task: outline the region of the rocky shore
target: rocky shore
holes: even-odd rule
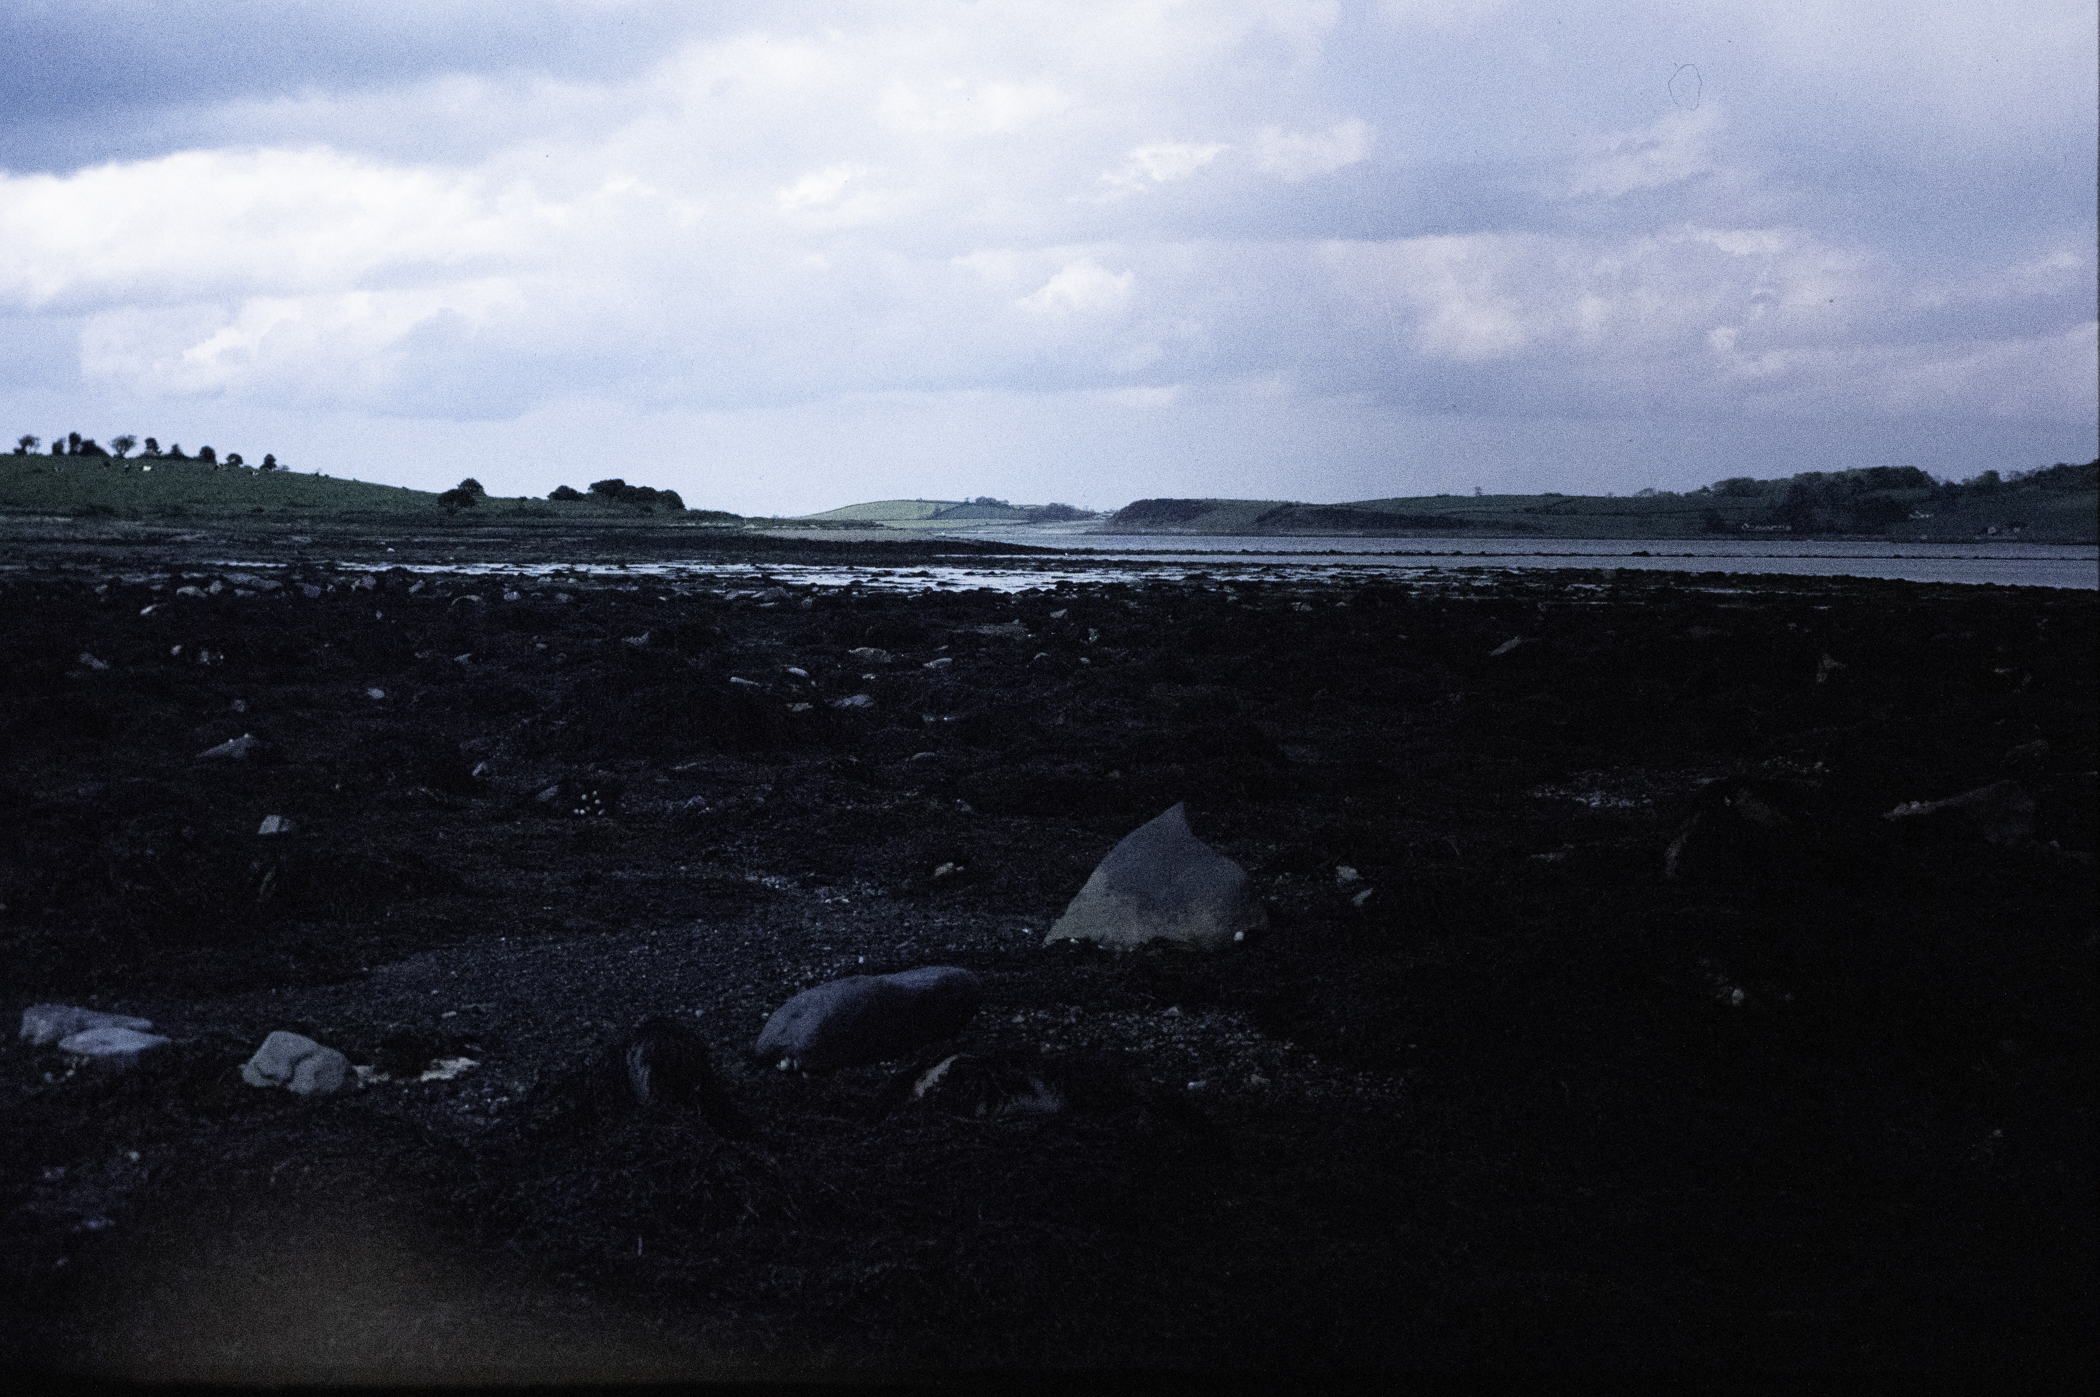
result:
[[[470,577],[292,561],[212,565],[174,548],[30,563],[0,580],[7,782],[0,790],[0,1011],[55,1005],[120,1016],[159,1043],[116,1059],[25,1037],[0,1044],[0,1366],[185,1380],[497,1382],[1058,1367],[1289,1368],[1611,1365],[1762,1369],[2090,1365],[2097,598],[2081,592],[1550,570],[1411,585],[1070,584],[1013,593]],[[1192,835],[1246,873],[1232,939],[1117,949],[1049,933],[1117,842],[1181,804]],[[805,990],[928,967],[968,972],[968,1016],[892,1057],[805,1074],[754,1051],[768,1020]]]

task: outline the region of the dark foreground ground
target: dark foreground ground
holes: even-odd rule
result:
[[[1646,1365],[1749,1369],[2092,1364],[2095,598],[2087,593],[1535,571],[1492,584],[1315,589],[1081,586],[1034,594],[728,596],[578,580],[503,596],[484,581],[383,574],[372,591],[310,560],[271,572],[275,593],[178,597],[224,570],[140,557],[33,566],[0,582],[0,903],[8,1039],[0,1047],[0,1364],[142,1377],[452,1382],[1061,1367],[1283,1368]],[[931,963],[974,968],[989,996],[962,1043],[1123,1086],[1065,1114],[988,1121],[872,1105],[894,1065],[805,1080],[745,1057],[767,1012],[823,978]],[[1221,956],[1043,947],[1045,931],[1114,840],[1178,800],[1270,899],[1272,930]],[[647,1013],[676,1014],[708,1038],[750,1138],[625,1110],[593,1066]],[[109,1078],[12,1041],[12,1014],[43,999],[146,1015],[177,1041],[160,1062]],[[238,1065],[276,1028],[302,1030],[397,1078],[319,1101],[243,1085]],[[2011,778],[2034,797],[2032,833],[1883,813]],[[269,741],[268,761],[198,762],[198,752],[247,732]],[[474,1064],[445,1080],[399,1080],[461,1057]]]

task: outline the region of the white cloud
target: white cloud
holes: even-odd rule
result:
[[[1135,279],[1133,272],[1110,273],[1090,257],[1083,257],[1064,266],[1037,291],[1016,301],[1016,305],[1034,314],[1055,318],[1083,315],[1096,315],[1121,309],[1128,302]]]
[[[1133,148],[1119,166],[1101,176],[1102,181],[1122,189],[1139,189],[1151,184],[1164,183],[1185,179],[1231,147],[1223,143],[1202,144],[1160,141]]]
[[[1370,146],[1369,126],[1360,118],[1347,119],[1322,132],[1294,133],[1273,126],[1261,128],[1254,143],[1257,166],[1290,182],[1301,181],[1360,162],[1368,157]]]
[[[1708,148],[1719,122],[1718,109],[1708,102],[1694,110],[1678,109],[1665,114],[1639,131],[1616,133],[1589,140],[1564,189],[1569,196],[1614,198],[1636,190],[1656,189],[1711,172],[1715,165]]]

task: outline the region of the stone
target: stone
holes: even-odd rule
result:
[[[1120,948],[1136,948],[1158,937],[1200,949],[1216,950],[1267,926],[1267,915],[1244,869],[1194,836],[1187,823],[1184,804],[1178,804],[1130,834],[1105,857],[1047,935],[1045,945],[1063,939],[1085,940]]]
[[[83,651],[78,658],[78,663],[93,671],[106,671],[111,667],[108,663],[101,660],[91,653]]]
[[[297,828],[297,823],[290,818],[278,815],[270,815],[263,818],[257,833],[261,835],[272,835],[293,833]]]
[[[895,1058],[960,1031],[982,1003],[982,986],[976,975],[958,967],[926,966],[887,975],[846,977],[819,985],[796,996],[772,1014],[755,1044],[755,1054],[790,1071],[821,1072]]]
[[[242,1069],[243,1080],[257,1087],[284,1087],[299,1095],[330,1094],[341,1089],[354,1075],[347,1057],[336,1049],[328,1048],[302,1035],[281,1030],[272,1032]]]
[[[198,754],[197,760],[249,760],[261,756],[264,743],[250,733],[240,736]]]
[[[102,1028],[121,1028],[140,1031],[150,1030],[154,1024],[148,1019],[67,1005],[46,1003],[31,1006],[23,1011],[19,1037],[34,1047],[51,1044],[87,1031]]]
[[[1958,830],[1991,843],[2010,846],[2026,842],[2033,836],[2035,801],[2019,782],[2006,780],[1938,801],[1915,801],[1899,805],[1882,817],[1889,821],[1915,822],[1923,828]]]
[[[888,651],[874,647],[857,647],[847,651],[848,655],[863,663],[887,664],[892,660]]]
[[[853,695],[830,701],[830,706],[836,709],[851,709],[872,707],[874,702],[871,695],[864,693],[858,693]]]
[[[68,1036],[58,1043],[61,1051],[92,1060],[98,1065],[122,1068],[133,1064],[146,1054],[170,1044],[169,1038],[128,1027],[110,1025],[90,1028]]]

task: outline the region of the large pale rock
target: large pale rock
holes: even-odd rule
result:
[[[976,975],[957,967],[929,966],[882,976],[853,976],[819,985],[794,997],[771,1016],[754,1046],[757,1055],[787,1067],[818,1072],[895,1058],[960,1030],[982,1002],[982,987]]]
[[[1128,949],[1161,938],[1203,949],[1217,949],[1267,925],[1267,916],[1244,869],[1194,836],[1187,823],[1184,805],[1178,804],[1128,835],[1106,856],[1048,934],[1045,944],[1062,939],[1086,940]]]
[[[62,1039],[59,1044],[61,1050],[77,1057],[89,1059],[99,1066],[118,1068],[129,1067],[150,1052],[168,1046],[171,1040],[165,1037],[122,1026],[103,1026],[84,1030]]]
[[[272,1032],[242,1070],[243,1080],[258,1087],[283,1087],[299,1095],[329,1094],[341,1089],[353,1076],[348,1058],[337,1050],[323,1046],[302,1035],[280,1030]]]
[[[67,1005],[45,1003],[31,1006],[23,1011],[19,1037],[33,1046],[48,1045],[92,1029],[115,1027],[139,1031],[150,1030],[154,1025],[147,1019]]]

